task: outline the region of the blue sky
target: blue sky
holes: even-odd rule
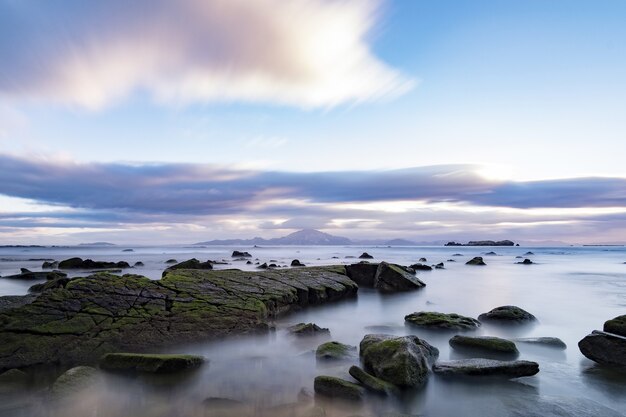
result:
[[[626,152],[626,4],[621,1],[500,1],[422,0],[372,1],[304,0],[219,1],[137,2],[132,9],[122,2],[35,1],[0,0],[0,161],[0,175],[0,243],[69,242],[95,240],[181,242],[181,232],[192,241],[234,236],[277,236],[305,226],[354,237],[401,237],[420,240],[504,237],[526,241],[554,239],[577,243],[626,241],[626,173],[622,159]],[[384,183],[389,176],[407,187]],[[236,198],[229,193],[230,187],[242,187]]]

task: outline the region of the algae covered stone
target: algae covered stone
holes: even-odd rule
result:
[[[466,262],[466,265],[470,265],[485,266],[486,264],[483,259],[482,257],[475,257],[470,260]]]
[[[288,327],[288,332],[295,335],[300,336],[304,336],[322,334],[329,334],[330,332],[328,328],[322,328],[314,323],[298,323],[298,324]]]
[[[504,323],[520,323],[537,321],[536,320],[535,316],[528,312],[516,306],[502,306],[493,309],[486,313],[481,314],[478,318],[482,323],[488,321]]]
[[[436,363],[433,367],[433,371],[438,374],[445,375],[484,376],[513,378],[536,375],[539,371],[539,365],[535,362],[519,360],[517,361],[505,361],[489,359],[475,359],[470,359],[441,362]]]
[[[99,371],[93,367],[85,366],[79,366],[70,369],[57,378],[57,379],[52,386],[51,391],[52,397],[56,399],[64,398],[71,395],[76,394],[93,387],[101,381],[101,377]]]
[[[474,350],[493,353],[517,355],[519,353],[515,344],[515,343],[509,340],[496,337],[484,336],[473,337],[457,335],[449,339],[449,343],[453,348],[458,349]]]
[[[317,376],[314,381],[314,389],[316,393],[324,396],[353,401],[359,401],[363,399],[364,393],[364,388],[358,385],[336,377],[328,376]]]
[[[372,375],[357,366],[351,366],[349,370],[349,374],[355,379],[361,383],[367,390],[382,395],[388,395],[397,392],[398,390],[396,386]]]
[[[316,350],[316,358],[320,360],[337,360],[346,359],[355,356],[356,351],[356,347],[338,342],[333,341],[320,344]]]
[[[604,331],[626,337],[626,315],[622,315],[614,318],[605,322],[603,327]]]
[[[409,324],[425,328],[432,329],[461,330],[472,330],[477,328],[480,326],[480,322],[475,319],[454,313],[424,312],[417,312],[405,316],[405,321]]]
[[[110,353],[103,356],[100,361],[100,367],[105,370],[116,371],[142,372],[153,373],[170,373],[183,371],[200,367],[204,362],[204,357],[193,355],[167,354],[149,354],[127,353]]]

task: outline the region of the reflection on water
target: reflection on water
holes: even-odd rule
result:
[[[178,347],[175,352],[202,354],[208,359],[207,364],[195,372],[177,377],[128,377],[106,374],[103,383],[66,401],[54,404],[38,400],[46,396],[44,389],[53,378],[40,370],[33,374],[33,391],[26,400],[31,408],[24,409],[24,398],[13,395],[0,406],[0,415],[47,416],[317,416],[338,416],[377,416],[391,411],[432,416],[485,416],[532,415],[558,409],[558,399],[571,399],[569,413],[589,414],[594,409],[589,400],[622,413],[626,412],[626,374],[595,365],[580,354],[576,343],[592,330],[600,328],[605,320],[626,313],[626,254],[624,250],[532,248],[534,265],[516,265],[515,256],[524,254],[529,248],[494,248],[499,255],[486,257],[487,267],[465,266],[464,261],[487,251],[480,248],[258,248],[250,250],[262,263],[274,258],[284,265],[296,258],[309,265],[352,262],[346,255],[357,255],[365,250],[379,259],[408,265],[425,256],[431,264],[443,261],[447,269],[419,273],[420,278],[428,284],[425,289],[408,293],[385,295],[361,288],[358,298],[304,310],[276,320],[276,331],[267,334]],[[350,379],[347,370],[358,358],[344,362],[319,363],[313,351],[322,341],[333,340],[357,346],[366,333],[415,334],[439,348],[441,360],[469,357],[469,353],[451,349],[447,341],[457,332],[428,331],[404,325],[404,316],[415,311],[453,312],[474,317],[495,307],[509,304],[518,305],[534,314],[540,322],[529,326],[498,326],[486,324],[476,331],[463,334],[498,336],[506,338],[550,336],[561,338],[568,346],[566,351],[518,342],[519,359],[538,361],[541,370],[538,375],[513,381],[451,380],[432,375],[424,388],[403,393],[401,397],[388,399],[371,396],[361,405],[347,404],[312,397],[313,378],[318,375],[331,375]],[[101,260],[143,261],[145,266],[134,271],[158,280],[168,258],[230,259],[231,248],[209,248],[191,252],[187,249],[155,248],[137,248],[131,253],[122,253],[117,249],[81,249],[84,253],[71,249],[0,253],[0,257],[22,259],[0,263],[0,275],[7,275],[25,267],[35,270],[42,263],[24,260],[30,258],[49,257],[57,260],[76,255]],[[297,338],[287,333],[285,328],[296,322],[313,322],[331,330],[330,338]],[[23,294],[32,283],[0,281],[0,294]],[[444,262],[455,252],[463,253],[455,262]],[[252,268],[236,261],[235,267]]]

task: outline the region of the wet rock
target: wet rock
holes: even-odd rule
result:
[[[378,266],[374,282],[374,287],[382,291],[386,292],[405,291],[425,287],[426,284],[397,265],[381,262]]]
[[[58,262],[54,261],[44,261],[42,265],[42,269],[54,269],[58,267]]]
[[[527,258],[520,262],[518,262],[515,264],[530,265],[535,264],[529,259]]]
[[[372,375],[357,366],[351,366],[349,370],[349,374],[356,380],[360,382],[367,390],[381,395],[387,395],[398,392],[398,390],[396,386]]]
[[[480,322],[489,322],[487,321],[505,323],[523,323],[536,321],[535,316],[528,312],[516,306],[502,306],[493,309],[486,313],[481,314],[478,318]]]
[[[38,293],[58,288],[62,288],[66,286],[71,280],[65,276],[60,276],[60,277],[49,280],[43,283],[34,284],[27,290],[31,293]]]
[[[366,252],[362,253],[359,257],[359,259],[371,259],[375,258]]]
[[[307,265],[301,263],[298,259],[293,259],[291,263],[291,267],[303,267]]]
[[[96,385],[100,382],[101,377],[97,369],[87,366],[79,366],[70,369],[57,378],[57,379],[52,386],[51,393],[53,399],[62,399],[72,395],[77,394]]]
[[[175,264],[179,262],[175,259],[168,259],[168,260],[164,262],[167,264]]]
[[[439,263],[434,266],[436,269],[444,269],[445,267],[443,262]]]
[[[606,332],[624,336],[626,337],[626,315],[622,315],[614,318],[614,319],[609,320],[604,323],[603,330]]]
[[[157,373],[171,373],[183,371],[200,367],[204,362],[204,357],[193,355],[167,354],[149,354],[127,353],[110,353],[103,356],[100,360],[99,364],[101,369],[112,371],[134,372]]]
[[[94,269],[117,268],[130,268],[130,266],[127,262],[123,261],[116,262],[100,261],[94,261],[90,259],[86,259],[84,260],[78,257],[67,259],[59,262],[58,267],[61,269]]]
[[[134,252],[134,249],[130,249],[131,248],[127,249],[123,249],[122,252]]]
[[[277,265],[278,264],[272,263],[268,265],[268,268],[276,268],[279,266]]]
[[[431,266],[420,263],[416,263],[409,266],[412,269],[416,271],[429,271],[433,269]]]
[[[457,257],[462,256],[464,255],[460,253],[456,253],[451,256],[453,256]]]
[[[507,410],[514,410],[510,416],[513,417],[566,417],[624,417],[624,415],[614,410],[596,402],[585,398],[545,396],[528,397],[524,396],[506,397],[501,399]]]
[[[427,262],[427,259],[423,257],[421,258],[419,258],[418,262]]]
[[[379,335],[371,334],[365,336],[360,344],[360,355],[366,370],[375,376],[399,387],[415,387],[423,385],[427,378],[429,370],[429,363],[434,361],[438,357],[439,351],[425,341],[420,339],[416,336],[406,336],[400,337],[389,335]]]
[[[316,358],[319,360],[338,360],[350,358],[355,356],[356,352],[356,346],[349,345],[340,343],[335,341],[320,344],[316,350]]]
[[[486,256],[497,256],[497,253],[492,251],[485,253]]]
[[[247,261],[246,262],[247,265],[252,265],[253,263],[253,262],[249,260]]]
[[[336,377],[328,376],[317,376],[314,381],[314,389],[316,394],[334,398],[338,398],[351,401],[359,401],[363,399],[364,395],[364,389],[358,385]]]
[[[29,294],[22,296],[0,296],[0,312],[11,309],[21,307],[28,304],[32,303],[37,297],[37,295]]]
[[[172,271],[177,270],[185,269],[200,270],[209,270],[213,269],[212,262],[210,261],[202,262],[195,258],[178,263],[169,267],[163,271],[162,276],[163,277]]]
[[[260,269],[268,269],[268,267],[269,267],[267,263],[265,263],[258,265],[257,268]]]
[[[481,266],[486,265],[482,257],[475,257],[470,260],[466,262],[466,265],[477,265]]]
[[[517,342],[543,346],[561,349],[566,349],[567,347],[565,343],[561,339],[554,337],[532,337],[530,338],[519,338],[513,339]]]
[[[581,353],[588,358],[598,363],[606,365],[626,367],[626,337],[599,331],[594,331],[581,340],[578,344]]]
[[[472,330],[477,328],[480,326],[480,322],[475,319],[454,313],[424,312],[417,312],[405,316],[405,321],[413,325],[425,328],[434,329],[459,330]]]
[[[360,286],[371,288],[373,288],[378,267],[378,264],[366,263],[358,263],[354,264],[345,266],[345,269],[348,276],[349,277]]]
[[[238,258],[241,257],[251,257],[253,256],[249,253],[244,251],[240,251],[234,250],[236,251],[233,251],[231,256],[234,257]]]
[[[132,266],[135,267],[141,267],[145,266],[143,262],[139,261],[138,261]]]
[[[24,268],[23,267],[20,274],[6,276],[2,277],[3,279],[26,280],[47,280],[51,281],[60,278],[64,278],[68,275],[59,271],[52,271],[32,272]]]
[[[433,366],[433,370],[436,374],[445,375],[485,376],[491,376],[513,378],[536,375],[539,371],[539,365],[535,362],[519,360],[517,361],[504,361],[489,359],[483,359],[476,358],[472,359],[459,360],[444,362],[438,362]]]
[[[519,352],[514,342],[504,339],[496,337],[484,336],[471,337],[467,336],[456,335],[449,340],[449,345],[456,349],[477,351],[489,353],[504,354],[517,355]]]
[[[291,326],[287,328],[288,332],[295,335],[302,336],[320,334],[325,334],[323,333],[329,334],[330,332],[328,328],[322,328],[314,323],[298,323],[298,324]]]

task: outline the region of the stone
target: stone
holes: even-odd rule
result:
[[[67,259],[59,262],[58,267],[61,269],[95,269],[118,268],[130,268],[130,266],[127,262],[123,261],[116,262],[100,261],[94,261],[90,259],[86,259],[84,260],[78,257]]]
[[[577,343],[582,354],[591,360],[603,365],[617,366],[626,367],[626,337],[599,331],[594,331]]]
[[[397,393],[398,389],[396,386],[372,375],[357,366],[351,366],[349,370],[349,374],[356,380],[360,383],[369,391],[382,395],[388,395],[393,393]]]
[[[486,265],[482,257],[475,257],[470,260],[466,262],[466,265],[475,265],[482,266]]]
[[[20,274],[5,276],[1,279],[24,280],[28,281],[43,280],[47,280],[51,281],[60,278],[64,278],[68,275],[60,271],[39,271],[33,272],[23,268],[22,269]]]
[[[389,292],[404,291],[421,288],[427,286],[423,282],[397,265],[381,262],[378,266],[374,282],[374,287],[384,292]]]
[[[513,361],[506,361],[475,358],[471,359],[457,360],[445,362],[437,362],[432,369],[437,374],[446,375],[483,376],[488,376],[513,378],[536,375],[539,371],[539,365],[535,362],[521,360]]]
[[[307,265],[301,263],[298,259],[293,259],[291,263],[291,267],[303,267]]]
[[[530,313],[516,306],[502,306],[493,309],[486,313],[479,315],[478,319],[482,322],[488,322],[488,321],[504,323],[523,323],[536,321],[536,318]]]
[[[168,260],[164,262],[167,264],[175,264],[179,262],[175,259],[168,259]]]
[[[364,396],[364,389],[358,385],[336,377],[328,376],[317,376],[314,381],[314,389],[316,394],[318,394],[329,397],[352,401],[361,401]]]
[[[425,328],[432,329],[459,330],[473,330],[481,326],[479,320],[453,313],[425,312],[423,311],[410,314],[405,317],[405,321],[409,324]]]
[[[54,269],[58,267],[58,262],[54,261],[44,261],[42,265],[42,269]]]
[[[347,359],[355,356],[356,352],[356,347],[338,342],[333,341],[320,344],[316,350],[316,358],[319,360],[338,360]]]
[[[100,381],[101,377],[97,369],[87,366],[78,366],[68,370],[56,379],[51,388],[50,392],[53,399],[63,399],[72,395],[78,394],[97,385]]]
[[[135,267],[141,267],[145,266],[143,262],[139,261],[138,261],[132,266]]]
[[[364,252],[357,258],[362,259],[373,259],[374,257],[366,252]]]
[[[169,354],[149,354],[127,353],[108,353],[101,358],[99,364],[101,369],[120,372],[163,373],[173,373],[198,368],[204,363],[204,357],[193,355]]]
[[[603,330],[606,332],[624,336],[626,337],[626,315],[622,315],[614,318],[614,319],[609,320],[604,323]]]
[[[253,256],[249,253],[244,251],[239,251],[235,250],[234,252],[233,250],[231,257],[238,257],[236,258],[243,257],[251,257]]]
[[[71,280],[65,276],[60,276],[62,277],[55,278],[42,283],[35,284],[30,287],[28,291],[31,293],[38,293],[46,291],[57,288],[64,288]]]
[[[527,258],[520,262],[516,262],[518,263],[516,264],[529,265],[535,264],[529,259]]]
[[[314,323],[299,323],[289,327],[287,329],[289,333],[300,336],[313,335],[323,333],[329,334],[330,332],[328,328],[322,328]]]
[[[360,286],[369,288],[373,288],[378,267],[378,264],[372,263],[358,263],[354,264],[345,266],[345,269],[348,276],[349,277]]]
[[[479,336],[473,337],[457,335],[449,339],[450,346],[456,349],[462,349],[480,351],[489,353],[517,355],[519,352],[514,342],[509,340],[496,337],[486,336]]]
[[[431,266],[420,263],[416,263],[409,266],[409,268],[410,268],[416,271],[429,271],[433,269]]]
[[[561,349],[563,350],[567,348],[567,346],[561,339],[554,337],[532,337],[528,338],[517,338],[513,340],[516,342],[548,347]]]
[[[202,262],[195,258],[178,263],[174,265],[170,266],[162,273],[162,277],[163,277],[172,271],[177,270],[185,269],[202,270],[209,270],[213,269],[212,262],[210,261]]]
[[[366,370],[378,378],[402,388],[422,386],[426,381],[429,371],[429,363],[433,362],[439,355],[439,350],[416,336],[399,336],[370,334],[365,336],[360,344],[360,355]]]

